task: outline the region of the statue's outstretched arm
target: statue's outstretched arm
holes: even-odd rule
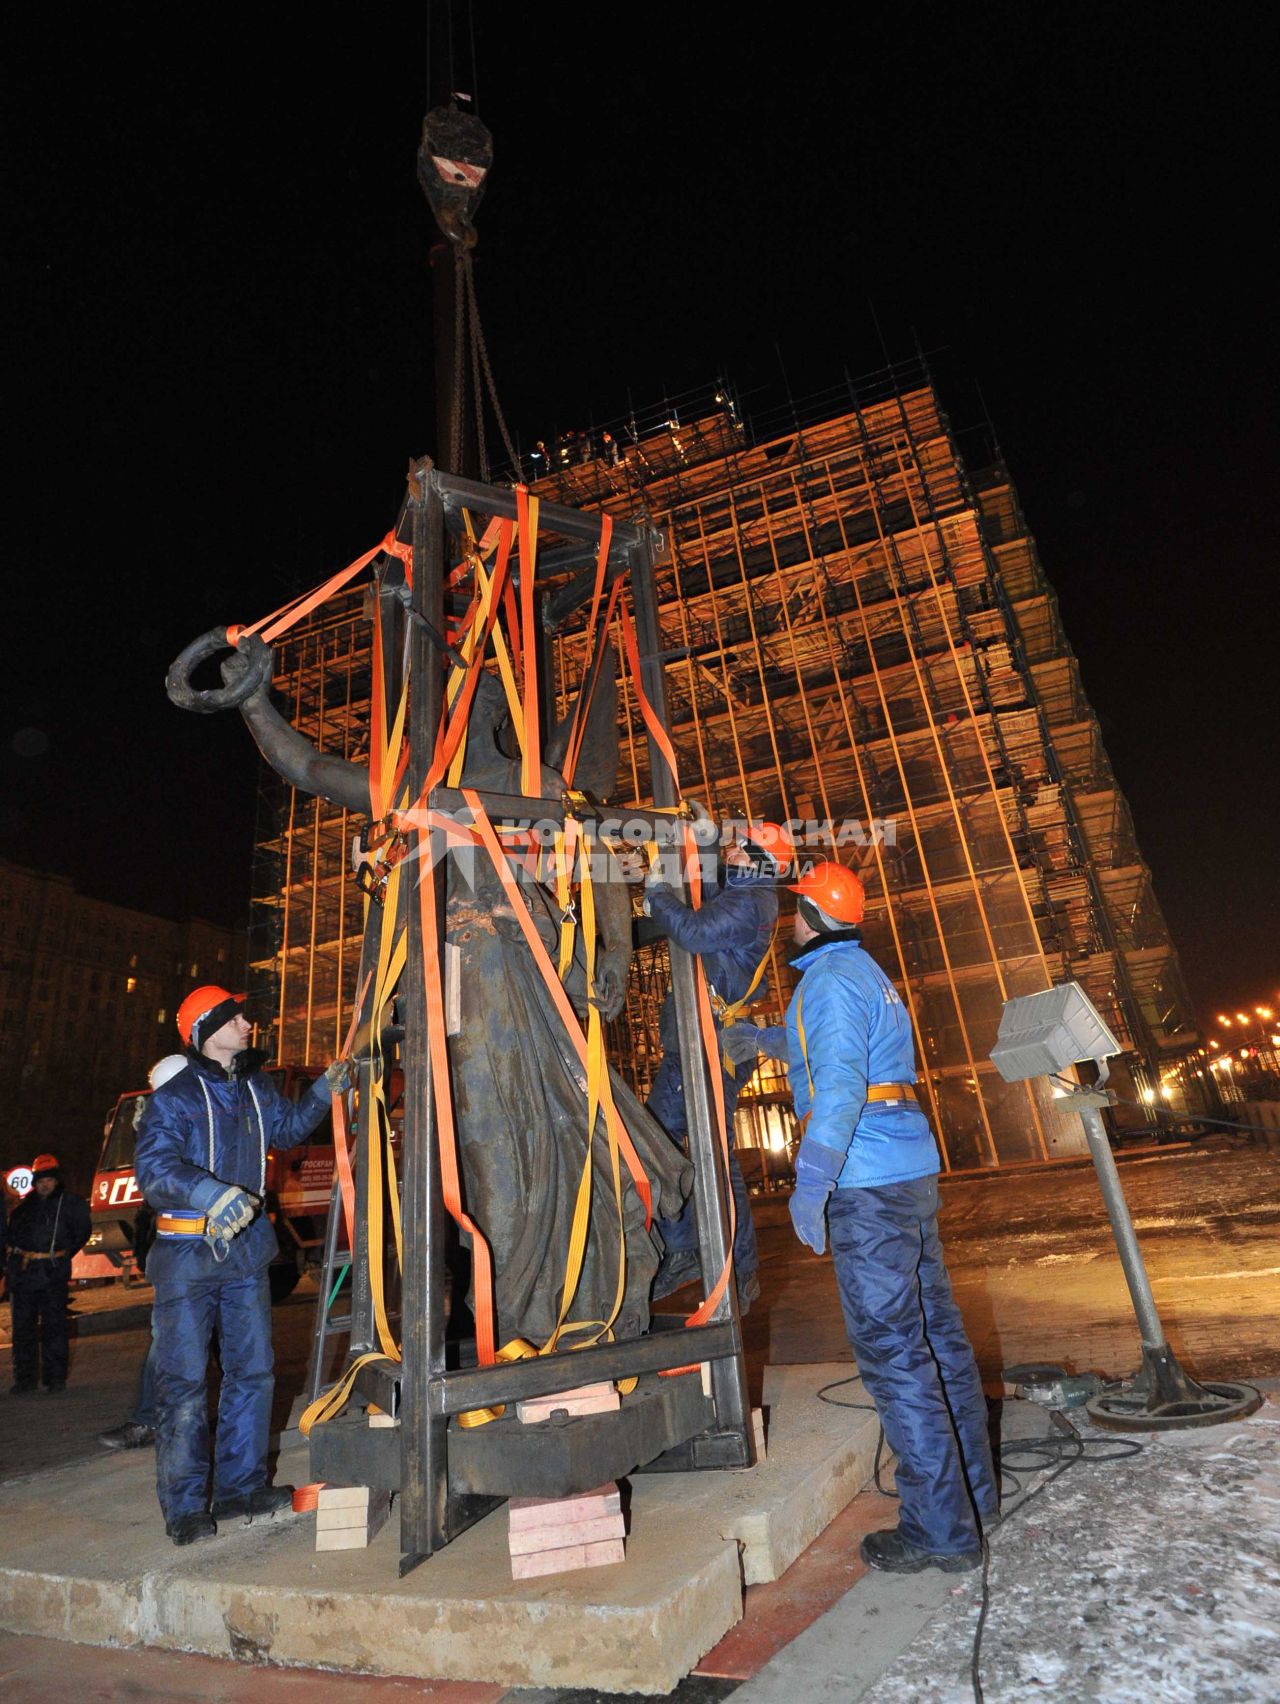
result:
[[[238,706],[264,760],[290,785],[366,816],[372,814],[367,767],[320,752],[282,717],[270,701],[269,686],[261,686]],[[238,652],[222,664],[223,681],[231,688],[248,665]]]

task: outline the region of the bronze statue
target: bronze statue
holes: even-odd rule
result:
[[[466,848],[447,857],[445,933],[458,955],[459,1018],[447,1044],[467,1211],[484,1233],[493,1252],[498,1343],[521,1337],[540,1348],[552,1335],[560,1317],[571,1221],[585,1156],[587,1079],[487,853]],[[227,690],[195,704],[173,670],[169,695],[195,709],[236,702],[265,761],[289,784],[369,817],[369,772],[361,765],[319,752],[281,716],[270,699],[271,652],[257,637],[246,637],[221,669]],[[601,847],[604,879],[595,883],[599,939],[594,987],[588,989],[581,929],[564,987],[581,1020],[593,999],[607,1022],[623,1005],[632,949],[630,894],[611,853]],[[619,1233],[603,1115],[596,1122],[590,1230],[582,1273],[568,1313],[569,1321],[599,1324],[613,1313],[617,1285]],[[481,675],[469,720],[461,784],[484,792],[518,794],[522,789],[501,686],[492,675]],[[651,1184],[654,1217],[677,1214],[692,1182],[688,1160],[613,1071],[613,1098]],[[616,659],[610,647],[601,660],[598,683],[588,710],[573,784],[592,797],[607,797],[615,788],[618,763]],[[643,1204],[624,1168],[622,1174],[627,1286],[612,1334],[621,1340],[648,1330],[650,1289],[662,1244],[646,1227]],[[525,870],[518,891],[553,962],[557,959],[562,914],[549,877],[535,879]],[[549,732],[542,771],[542,796],[559,800],[566,786],[557,765],[564,762],[572,716]]]

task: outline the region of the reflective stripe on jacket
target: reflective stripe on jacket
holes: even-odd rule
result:
[[[265,1156],[269,1149],[290,1149],[305,1141],[323,1120],[332,1098],[322,1076],[295,1105],[283,1097],[269,1077],[260,1072],[230,1074],[201,1056],[150,1096],[139,1124],[135,1155],[135,1176],[146,1201],[156,1212],[189,1213],[211,1179],[262,1196],[265,1180]],[[242,1278],[270,1263],[277,1250],[274,1228],[264,1214],[230,1243],[226,1262],[218,1264],[202,1237],[158,1237],[148,1257],[148,1276],[154,1280],[203,1277]]]
[[[868,1083],[917,1082],[910,1020],[890,980],[856,940],[844,939],[819,943],[791,962],[803,974],[786,1014],[789,1080],[797,1115],[811,1114],[803,1139],[847,1155],[836,1188],[872,1187],[929,1176],[939,1171],[938,1151],[926,1116],[916,1102],[867,1103]]]

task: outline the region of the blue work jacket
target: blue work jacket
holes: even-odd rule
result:
[[[190,1058],[187,1067],[149,1097],[138,1128],[135,1156],[135,1178],[148,1204],[158,1213],[205,1213],[229,1184],[264,1198],[267,1154],[270,1149],[288,1149],[303,1143],[322,1121],[332,1101],[325,1079],[320,1076],[296,1105],[284,1098],[269,1077],[256,1070],[228,1072],[202,1055]],[[231,1281],[251,1276],[268,1266],[277,1252],[276,1231],[264,1211],[229,1244],[227,1260],[217,1263],[203,1237],[159,1232],[147,1259],[147,1277],[154,1283],[216,1277]]]
[[[874,1187],[931,1176],[939,1170],[938,1151],[927,1118],[916,1102],[880,1103],[866,1101],[868,1084],[917,1082],[911,1025],[893,984],[857,940],[845,939],[818,943],[791,962],[803,974],[785,1014],[789,1080],[797,1115],[810,1115],[803,1140],[847,1155],[836,1188]]]
[[[668,886],[658,885],[648,891],[649,916],[667,937],[685,950],[700,957],[711,989],[728,1006],[744,997],[755,974],[768,951],[779,910],[774,876],[728,867],[725,886],[712,894],[698,910],[690,908]],[[673,995],[667,994],[660,1017],[660,1038],[666,1052],[678,1047]],[[767,972],[757,985],[752,1000],[762,997],[767,988]]]

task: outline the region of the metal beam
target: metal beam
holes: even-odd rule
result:
[[[676,826],[689,818],[679,809],[661,811],[640,807],[603,805],[575,799],[571,809],[563,800],[493,793],[481,790],[476,794],[492,822],[509,821],[522,826],[545,822],[562,825],[568,815],[592,820],[603,833],[621,836],[625,824],[642,825],[663,844],[674,844]],[[460,823],[472,823],[473,813],[461,790],[437,786],[430,794],[429,808],[448,814]]]
[[[486,515],[514,519],[517,514],[516,489],[488,485],[437,470],[430,474],[432,485],[440,497],[446,514],[459,513],[464,507]],[[599,542],[601,519],[599,512],[586,512],[558,504],[542,502],[539,506],[539,530],[558,534],[567,538]],[[625,551],[634,548],[651,529],[631,522],[615,519],[613,532],[614,544]]]
[[[701,1035],[693,957],[671,941],[669,951],[691,1158],[695,1168],[694,1196],[704,1293],[710,1293],[729,1255],[728,1215],[729,1184],[714,1127],[710,1083]],[[649,542],[643,539],[631,553],[631,589],[644,690],[660,723],[666,724],[664,676],[660,657],[661,643]],[[719,1431],[737,1434],[742,1440],[743,1466],[755,1463],[755,1447],[743,1364],[740,1354],[712,1360],[712,1391]],[[677,803],[677,782],[652,735],[648,737],[653,796],[658,807],[670,808]],[[715,1322],[731,1323],[736,1338],[739,1332],[736,1286],[727,1284],[713,1317]]]

